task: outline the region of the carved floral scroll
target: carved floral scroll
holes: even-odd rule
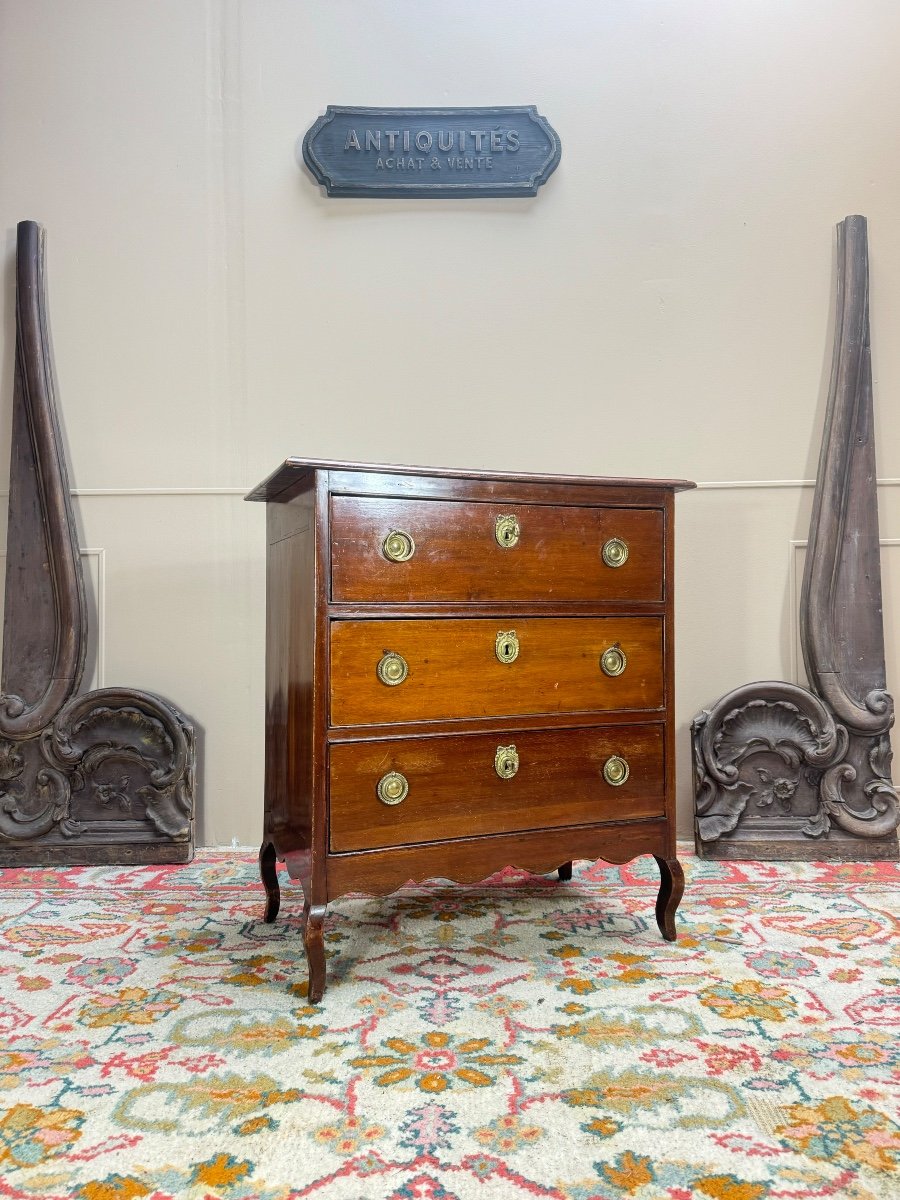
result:
[[[692,725],[697,851],[705,857],[758,858],[897,858],[900,803],[890,777],[893,700],[886,689],[869,328],[867,231],[864,217],[849,216],[838,226],[836,319],[833,361],[807,552],[800,611],[801,643],[810,690],[785,682],[756,682],[734,690],[696,717]]]
[[[32,221],[18,225],[16,277],[16,349],[2,669],[0,680],[0,865],[189,861],[193,852],[194,731],[181,714],[160,697],[135,689],[107,688],[80,695],[87,634],[87,610],[69,483],[57,412],[45,289],[43,231]]]

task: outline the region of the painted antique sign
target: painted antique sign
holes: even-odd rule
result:
[[[369,108],[330,106],[303,137],[302,157],[310,171],[331,197],[421,197],[534,196],[560,161],[561,146],[557,134],[534,106],[475,108]]]

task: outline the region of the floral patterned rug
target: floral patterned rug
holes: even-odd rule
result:
[[[653,917],[658,871],[650,858],[620,869],[580,863],[570,884],[509,870],[478,886],[413,885],[385,899],[345,899],[328,910],[329,984],[321,1007],[306,1004],[297,886],[285,882],[281,917],[273,927],[261,923],[263,900],[253,855],[205,851],[188,867],[0,870],[0,1196],[45,1200],[282,1200],[309,1196],[340,1200],[621,1200],[756,1200],[763,1197],[864,1199],[900,1196],[898,955],[895,864],[713,864],[685,857],[688,881],[675,945],[661,941]]]

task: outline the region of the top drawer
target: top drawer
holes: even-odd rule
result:
[[[332,498],[332,601],[382,603],[661,601],[663,597],[663,513],[661,509],[583,507],[336,496]]]

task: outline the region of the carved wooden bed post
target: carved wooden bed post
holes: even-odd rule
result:
[[[900,806],[890,776],[893,700],[886,691],[869,330],[866,218],[850,215],[838,226],[836,319],[833,364],[805,566],[800,617],[802,650],[811,690],[783,682],[757,682],[734,690],[695,718],[692,728],[696,794],[696,838],[698,853],[705,857],[764,859],[897,858]]]
[[[157,696],[133,689],[109,688],[78,695],[84,667],[87,621],[83,581],[63,445],[58,424],[44,282],[42,229],[32,221],[18,224],[15,375],[2,670],[0,681],[0,865],[189,862],[193,852],[193,730],[180,713]]]

